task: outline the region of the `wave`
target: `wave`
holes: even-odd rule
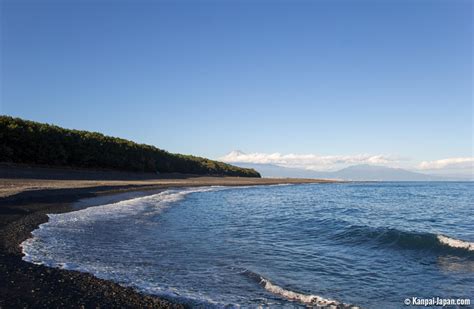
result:
[[[450,247],[454,248],[463,249],[474,252],[474,243],[456,239],[452,238],[442,235],[437,235],[437,238],[439,242]]]
[[[417,232],[402,231],[394,228],[375,228],[364,226],[351,226],[342,232],[331,237],[331,239],[345,243],[369,244],[374,243],[378,246],[393,247],[415,250],[432,250],[440,252],[447,252],[465,254],[471,254],[474,250],[474,243],[458,239],[440,234]]]
[[[67,213],[55,214],[48,214],[48,221],[32,232],[33,237],[26,240],[20,244],[24,255],[22,259],[30,263],[49,265],[47,266],[65,268],[61,263],[57,263],[48,257],[48,248],[45,248],[45,243],[50,244],[56,244],[56,233],[61,232],[61,229],[74,230],[79,233],[84,232],[91,223],[99,221],[104,221],[113,220],[126,217],[139,223],[146,224],[145,216],[158,214],[172,204],[181,200],[187,195],[193,193],[219,190],[224,187],[218,186],[210,186],[206,187],[167,190],[154,194],[122,200],[117,202],[85,208]],[[42,239],[50,241],[42,242]]]
[[[273,283],[268,279],[256,273],[249,270],[244,270],[243,274],[256,282],[269,292],[290,301],[295,301],[307,305],[315,306],[325,308],[327,307],[340,309],[341,308],[348,308],[355,309],[360,307],[352,305],[347,304],[334,300],[325,298],[321,296],[312,294],[306,294],[286,289]]]

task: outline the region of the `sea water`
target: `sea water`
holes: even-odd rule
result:
[[[344,307],[357,306],[363,308],[403,308],[405,299],[434,297],[456,299],[474,298],[474,184],[470,182],[374,182],[264,186],[238,188],[210,187],[202,188],[172,189],[146,196],[136,197],[78,210],[70,213],[49,215],[49,221],[33,232],[33,237],[22,244],[26,261],[50,266],[87,272],[143,291],[201,307],[262,307],[279,308],[340,306]]]

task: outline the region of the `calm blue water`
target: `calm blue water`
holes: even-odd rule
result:
[[[474,298],[474,183],[431,182],[427,183],[373,183],[321,184],[233,188],[179,189],[102,206],[91,207],[67,214],[51,215],[50,221],[34,232],[34,237],[23,244],[26,261],[90,272],[101,278],[111,279],[147,292],[179,299],[194,305],[222,307],[226,305],[284,307],[323,305],[333,300],[338,304],[351,304],[366,308],[404,308],[403,300],[408,297]]]

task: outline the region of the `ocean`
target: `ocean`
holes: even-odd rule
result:
[[[150,195],[130,196],[121,201],[105,200],[93,207],[83,207],[88,203],[78,203],[76,212],[49,215],[49,221],[33,232],[33,237],[23,243],[24,261],[91,273],[100,278],[108,279],[139,290],[203,308],[294,308],[319,307],[402,308],[405,300],[440,298],[445,299],[474,299],[474,182],[373,182],[368,183],[340,183],[239,187],[216,187],[172,189]]]

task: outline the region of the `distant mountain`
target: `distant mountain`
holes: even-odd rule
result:
[[[462,180],[464,179],[449,178],[424,174],[397,168],[392,168],[381,166],[365,165],[367,164],[350,166],[334,172],[323,172],[294,168],[289,168],[271,164],[263,164],[241,163],[235,162],[232,164],[242,167],[255,169],[264,177],[279,177],[302,178],[313,178],[336,179],[346,180],[369,181],[430,181],[453,180]]]
[[[371,180],[378,181],[376,180],[385,181],[425,181],[442,180],[444,179],[439,177],[410,171],[398,168],[392,168],[380,166],[375,166],[369,165],[363,164],[365,165],[356,165],[345,168],[333,173],[339,178],[350,180]]]

